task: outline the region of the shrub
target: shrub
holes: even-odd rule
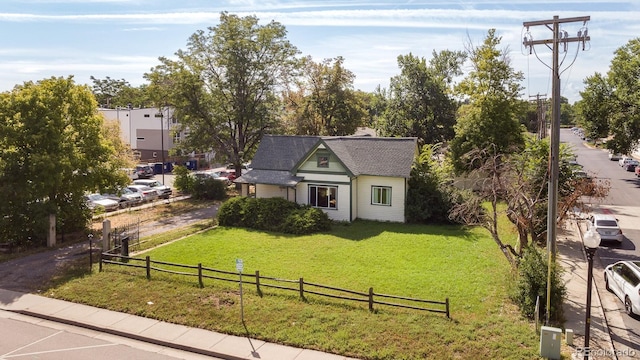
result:
[[[535,313],[536,297],[540,295],[540,311],[546,314],[547,279],[548,275],[547,258],[542,251],[534,246],[531,246],[524,250],[523,256],[519,262],[517,283],[511,298],[519,305],[522,314],[529,318],[534,318]],[[566,293],[566,287],[562,281],[560,267],[552,265],[551,286],[550,316],[552,320],[560,321],[562,318],[562,303]]]
[[[258,198],[237,197],[224,202],[218,212],[218,223],[223,226],[237,226],[269,231],[276,231],[294,234],[307,234],[326,230],[330,228],[331,221],[325,213],[318,209],[300,205],[282,198]]]
[[[227,196],[227,185],[225,182],[211,178],[205,177],[207,178],[198,178],[194,179],[193,189],[191,193],[193,197],[197,199],[210,200],[224,200]]]
[[[331,225],[331,221],[325,213],[319,209],[306,206],[298,209],[296,209],[291,211],[284,220],[281,227],[282,232],[300,235],[307,234],[329,230]]]
[[[193,188],[195,183],[195,178],[191,176],[190,171],[184,166],[177,166],[173,169],[173,173],[177,176],[174,181],[174,186],[177,190],[182,192],[191,194],[193,192]]]

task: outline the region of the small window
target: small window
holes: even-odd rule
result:
[[[329,167],[329,156],[327,155],[318,155],[317,158],[317,165],[318,167],[327,168]]]
[[[137,137],[137,140],[140,141],[145,141],[145,138],[143,137]]]
[[[146,118],[149,118],[151,116],[148,114],[144,114],[145,119]]]
[[[372,205],[378,205],[391,206],[391,187],[372,186]]]
[[[161,113],[157,113],[153,116],[157,118],[162,118],[163,116],[163,114]]]

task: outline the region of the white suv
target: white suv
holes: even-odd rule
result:
[[[640,261],[619,261],[610,265],[605,268],[604,275],[607,290],[611,291],[623,301],[625,308],[625,312],[630,315],[633,314],[640,314]]]
[[[156,190],[159,194],[159,198],[168,199],[172,194],[172,189],[169,187],[156,180],[148,179],[138,179],[133,181],[133,184],[138,185],[142,185],[150,187]]]

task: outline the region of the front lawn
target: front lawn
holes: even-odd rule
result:
[[[48,291],[50,296],[227,333],[250,336],[264,340],[367,359],[525,359],[538,358],[538,337],[532,324],[520,318],[517,308],[508,301],[507,290],[512,277],[508,263],[486,231],[452,226],[425,226],[370,222],[357,222],[350,225],[335,225],[330,233],[305,236],[294,236],[231,228],[219,227],[144,253],[155,260],[202,266],[235,272],[235,259],[243,258],[245,274],[259,270],[262,276],[295,279],[303,277],[306,281],[364,292],[373,286],[374,292],[441,301],[448,297],[450,302],[451,320],[440,314],[376,305],[377,312],[369,313],[367,305],[309,295],[306,302],[298,298],[297,293],[263,288],[264,297],[259,297],[252,286],[244,286],[245,329],[240,320],[240,301],[237,283],[205,280],[205,287],[201,290],[196,279],[153,272],[151,281],[146,280],[144,270],[105,265],[105,271],[68,282]]]

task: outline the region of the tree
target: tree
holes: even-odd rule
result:
[[[638,139],[640,139],[640,84],[637,80],[640,76],[640,37],[631,40],[624,46],[616,50],[615,55],[611,62],[607,78],[608,83],[611,87],[612,91],[609,120],[609,129],[613,136],[612,147],[620,153],[630,153],[638,147]]]
[[[517,114],[521,111],[521,103],[518,99],[522,88],[520,84],[523,74],[514,70],[511,66],[507,50],[497,50],[502,38],[495,35],[495,29],[490,29],[482,45],[478,47],[469,44],[467,49],[472,65],[472,69],[468,74],[456,87],[457,92],[464,97],[467,103],[461,107],[458,113],[458,121],[455,127],[455,136],[450,144],[450,156],[457,171],[461,171],[469,162],[464,160],[465,154],[475,150],[493,148],[497,154],[512,152],[522,148],[524,144],[523,132],[519,122]]]
[[[221,12],[219,26],[197,31],[189,39],[186,51],[180,50],[176,53],[177,59],[160,58],[161,64],[145,75],[155,90],[159,88],[166,97],[167,104],[173,106],[183,128],[189,129],[190,135],[180,143],[180,147],[189,150],[215,151],[219,160],[232,162],[240,174],[241,164],[252,157],[263,134],[274,131],[278,128],[282,106],[277,92],[284,89],[287,81],[296,68],[298,61],[295,56],[299,51],[286,40],[286,29],[275,21],[260,26],[255,16],[240,17]]]
[[[499,153],[493,145],[486,149],[475,150],[468,155],[467,160],[475,163],[469,177],[477,179],[476,192],[462,203],[455,204],[449,216],[452,220],[468,225],[477,225],[487,229],[511,265],[515,268],[525,249],[532,245],[544,245],[543,237],[546,233],[547,192],[548,166],[547,162],[549,149],[548,139],[539,140],[529,135],[522,151],[509,154]],[[577,176],[569,161],[574,156],[568,147],[561,145],[560,152],[561,164],[559,182],[558,218],[560,222],[564,220],[567,214],[575,208],[584,208],[584,199],[591,197],[602,198],[606,196],[609,188],[608,183],[587,179]],[[518,241],[515,247],[502,237],[499,226],[499,218],[503,214],[515,225],[518,232]]]
[[[303,62],[303,74],[295,90],[285,95],[285,102],[289,115],[286,121],[289,129],[287,132],[299,135],[324,135],[335,136],[352,135],[358,127],[364,123],[367,115],[362,98],[353,88],[354,74],[343,66],[344,60],[341,56],[334,59],[326,59],[320,63],[315,63],[311,57],[306,57]]]
[[[100,106],[105,108],[124,107],[132,106],[143,107],[150,105],[150,97],[147,91],[147,87],[143,85],[139,87],[132,87],[126,80],[122,79],[118,80],[112,79],[108,76],[104,79],[100,79],[90,76],[90,78],[93,82],[92,90]]]
[[[582,99],[576,105],[576,111],[579,117],[579,122],[585,130],[585,136],[592,138],[601,138],[609,136],[609,116],[612,111],[612,90],[608,83],[608,80],[601,73],[597,73],[584,79],[585,88],[580,93]]]
[[[72,77],[44,79],[36,83],[28,82],[0,95],[0,182],[4,187],[5,200],[0,203],[3,215],[0,222],[4,238],[21,244],[39,244],[47,235],[47,216],[57,217],[57,229],[69,229],[70,224],[85,226],[88,214],[83,197],[85,192],[117,185],[125,185],[129,180],[125,174],[117,170],[127,165],[122,150],[127,147],[122,144],[118,134],[103,127],[103,117],[97,113],[97,102],[88,87],[75,85]]]
[[[411,175],[408,181],[408,185],[406,206],[407,222],[412,223],[450,223],[449,212],[460,197],[455,187],[449,185],[449,171],[439,161],[437,157],[440,145],[432,145],[428,144],[423,147],[411,170]]]
[[[443,52],[439,54],[434,53],[432,63],[428,66],[425,59],[416,57],[411,54],[398,56],[398,65],[401,70],[401,74],[391,78],[387,108],[379,125],[379,129],[382,135],[392,136],[417,137],[419,145],[442,143],[452,139],[454,134],[453,129],[457,104],[449,94],[448,85],[452,80],[453,76],[459,74],[460,59],[464,58],[462,54],[449,52]]]

